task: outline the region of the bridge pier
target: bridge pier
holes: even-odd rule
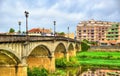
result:
[[[55,70],[55,57],[30,57],[27,59],[28,67],[31,68],[37,67],[40,68],[44,68],[51,72],[54,72]]]
[[[51,72],[55,72],[55,59],[54,52],[52,52],[51,59],[50,57],[51,63],[50,68],[51,66],[50,71]]]
[[[67,62],[69,62],[69,52],[66,52],[65,54]]]
[[[25,65],[0,65],[0,76],[27,76],[27,66]]]
[[[16,76],[27,76],[27,65],[23,64],[20,64],[16,66],[16,70],[17,74]],[[18,69],[17,70],[17,68],[18,68]]]

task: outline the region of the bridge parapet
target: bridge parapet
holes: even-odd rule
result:
[[[54,36],[56,37],[52,36],[29,36],[28,39],[30,41],[49,41],[56,40],[60,41],[58,40],[68,41],[75,42],[79,42],[79,41],[72,39],[60,36]],[[22,42],[23,40],[23,42],[27,40],[27,39],[26,35],[0,35],[0,42],[20,42],[18,41]]]

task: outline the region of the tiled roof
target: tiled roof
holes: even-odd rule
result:
[[[50,33],[53,32],[49,29],[44,29],[38,28],[34,28],[30,30],[27,32],[32,33],[44,33],[42,32],[46,33]]]

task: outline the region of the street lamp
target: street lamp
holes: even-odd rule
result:
[[[54,36],[55,38],[56,27],[55,28],[56,22],[57,21],[53,21],[54,25]]]
[[[21,21],[18,22],[19,28],[18,34],[19,33],[20,35],[21,31]]]
[[[43,37],[44,35],[44,26],[43,28]]]
[[[28,16],[29,12],[25,11],[24,14],[25,12],[26,22],[26,35],[28,41]]]
[[[68,39],[69,37],[69,25],[68,27]]]
[[[75,41],[76,39],[76,30],[75,32]]]

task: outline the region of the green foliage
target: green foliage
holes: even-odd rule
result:
[[[76,67],[80,65],[77,58],[75,57],[70,57],[70,59],[68,63],[67,61],[67,66],[72,67]]]
[[[83,65],[94,65],[105,66],[109,66],[120,67],[120,52],[82,52],[78,54],[77,53],[77,57],[78,59],[80,64]]]
[[[31,69],[29,67],[27,72],[28,76],[48,76],[48,72],[45,68],[41,68],[41,69],[37,67],[35,67]]]
[[[65,70],[61,69],[55,69],[57,70],[53,73],[50,73],[49,76],[66,76],[66,74]]]
[[[89,41],[85,39],[81,42],[83,42],[89,45],[96,46],[97,46],[98,42],[90,41]]]
[[[85,39],[81,42],[84,42],[88,44],[91,43],[87,40]]]
[[[66,58],[56,59],[55,63],[57,68],[58,67],[74,67],[79,66],[79,63],[76,57],[71,57],[68,63],[67,60],[65,59]]]
[[[18,33],[21,33],[20,29],[19,31],[18,29]]]
[[[30,68],[27,68],[27,72],[28,76],[32,76],[32,72]]]
[[[16,31],[12,28],[10,28],[9,33],[14,33]]]
[[[80,58],[96,58],[109,59],[120,59],[120,52],[80,52],[82,53],[78,53],[77,56]]]
[[[83,51],[87,51],[90,47],[87,43],[83,41],[82,43],[81,41],[81,50]]]
[[[64,58],[59,58],[61,59],[56,59],[55,62],[56,67],[66,67],[67,63],[66,59]]]
[[[64,36],[66,34],[64,32],[63,32],[56,33],[60,36]]]

